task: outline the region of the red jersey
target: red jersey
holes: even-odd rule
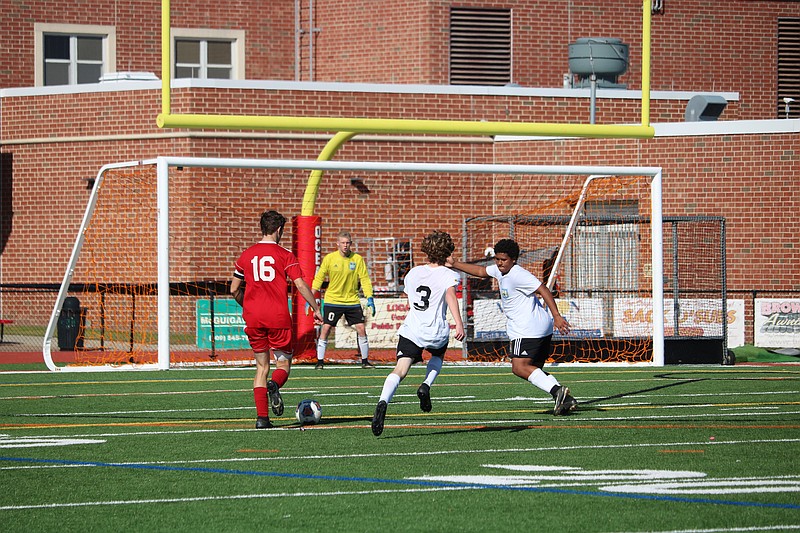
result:
[[[243,317],[247,327],[260,328],[277,328],[288,329],[292,327],[292,323],[288,308],[288,294],[287,277],[293,281],[303,276],[299,263],[293,253],[273,242],[260,242],[245,250],[236,262],[234,276],[246,282],[245,294],[243,304]]]

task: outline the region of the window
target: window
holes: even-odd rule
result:
[[[71,85],[91,83],[98,83],[103,74],[115,71],[115,31],[114,27],[83,25],[35,24],[34,29],[36,42],[34,48],[36,60],[35,86]]]
[[[800,18],[778,18],[777,78],[778,118],[800,118]]]
[[[244,49],[244,31],[172,29],[173,42],[172,51],[174,69],[173,74],[174,78],[227,79],[244,79],[244,62],[242,50]]]
[[[450,85],[483,85],[502,86],[510,83],[512,62],[511,49],[512,34],[511,29],[511,11],[507,9],[451,8],[450,15]]]

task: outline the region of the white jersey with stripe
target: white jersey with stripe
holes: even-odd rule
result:
[[[448,288],[457,286],[460,280],[459,275],[449,268],[442,266],[432,266],[428,264],[414,267],[406,275],[404,279],[404,290],[408,298],[409,310],[403,323],[399,329],[398,334],[423,348],[440,348],[448,342],[450,334],[450,326],[446,318],[447,306],[445,295]]]
[[[507,319],[507,332],[509,339],[532,338],[540,338],[553,334],[553,319],[550,313],[534,293],[541,285],[541,281],[528,271],[516,263],[504,276],[496,265],[490,265],[486,267],[487,274],[498,281],[502,307]]]

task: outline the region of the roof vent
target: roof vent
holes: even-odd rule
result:
[[[685,122],[706,121],[716,121],[727,105],[727,100],[721,96],[715,95],[696,95],[689,100],[685,112]]]
[[[617,38],[595,37],[597,38],[580,38],[568,46],[569,54],[569,67],[571,72],[579,77],[576,87],[588,87],[590,83],[590,75],[595,74],[598,87],[607,88],[626,88],[626,84],[618,84],[616,79],[627,71],[629,60],[629,47]]]

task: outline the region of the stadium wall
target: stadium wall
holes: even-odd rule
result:
[[[583,164],[663,166],[665,215],[714,215],[728,218],[728,289],[800,290],[800,266],[794,229],[799,226],[800,120],[783,120],[748,130],[735,121],[717,122],[717,132],[696,130],[697,124],[671,124],[684,134],[673,133],[650,140],[507,139],[440,137],[359,136],[342,147],[336,159],[473,163]],[[90,90],[5,90],[1,93],[3,117],[0,283],[60,283],[88,197],[87,185],[102,165],[116,161],[148,159],[159,155],[315,159],[326,143],[329,135],[240,132],[161,131],[155,126],[154,115],[160,104],[158,88],[135,90],[125,85],[102,85]],[[362,175],[363,188],[352,185],[350,174],[330,173],[323,180],[315,212],[323,218],[322,250],[333,250],[335,231],[348,228],[357,237],[411,236],[418,258],[420,238],[434,228],[460,235],[462,219],[469,216],[516,213],[537,202],[536,182],[466,175]],[[229,279],[231,263],[240,250],[258,238],[256,216],[265,208],[277,208],[289,216],[299,214],[308,175],[302,172],[210,171],[175,171],[172,178],[173,202],[172,220],[175,273],[195,279]],[[246,112],[251,114],[291,110],[298,114],[356,114],[379,112],[389,117],[418,118],[498,119],[508,108],[515,119],[547,120],[553,103],[536,96],[404,92],[386,86],[383,91],[310,90],[304,83],[301,90],[274,90],[185,86],[177,90],[176,108],[185,112]],[[29,302],[3,300],[3,311],[7,316],[26,312]],[[635,114],[636,101],[624,102],[621,111],[605,120],[621,122]],[[686,104],[684,99],[664,99],[661,104],[676,111]],[[586,100],[571,98],[575,117],[585,110]],[[123,235],[134,247],[137,236]],[[224,220],[240,219],[233,227]]]
[[[449,81],[449,10],[454,2],[439,0],[384,0],[380,2],[332,0],[302,1],[296,17],[294,2],[264,2],[245,0],[223,6],[209,0],[172,0],[171,27],[245,30],[246,80],[266,80],[447,85]],[[741,94],[742,107],[737,117],[727,110],[728,118],[751,119],[777,118],[781,110],[777,95],[777,19],[783,17],[800,17],[797,2],[778,0],[730,0],[723,5],[705,0],[685,0],[665,3],[665,14],[652,17],[652,91],[737,92]],[[469,7],[510,9],[512,14],[512,82],[524,87],[562,87],[562,75],[568,71],[568,45],[580,37],[615,37],[630,45],[630,68],[619,80],[631,89],[641,89],[641,1],[623,0],[611,3],[594,0],[510,0],[474,0]],[[6,30],[1,35],[0,88],[34,86],[34,27],[35,23],[99,25],[116,27],[117,39],[115,71],[160,72],[160,2],[72,2],[63,0],[0,2],[0,13]],[[654,108],[653,122],[673,120]],[[313,21],[309,21],[309,5],[313,5]]]

